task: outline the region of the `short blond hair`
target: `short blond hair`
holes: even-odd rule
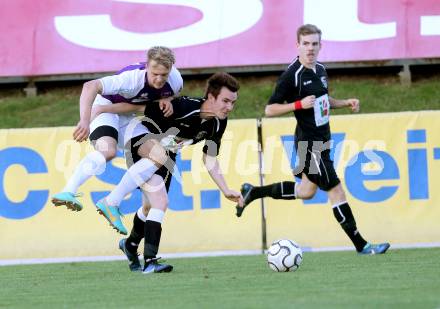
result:
[[[147,53],[147,61],[148,63],[152,60],[156,61],[158,64],[162,65],[168,69],[169,71],[175,63],[175,57],[174,53],[170,48],[162,46],[154,46],[149,49]]]
[[[309,24],[305,24],[297,29],[297,42],[300,43],[300,37],[312,34],[318,34],[319,36],[319,41],[321,41],[321,37],[322,33],[320,29],[315,25]]]

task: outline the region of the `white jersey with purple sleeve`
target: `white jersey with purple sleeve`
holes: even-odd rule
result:
[[[183,80],[178,70],[173,66],[166,83],[161,89],[156,89],[148,85],[147,76],[147,72],[145,63],[138,63],[124,68],[114,75],[100,78],[103,88],[103,95],[97,95],[93,105],[102,105],[118,103],[146,104],[150,101],[154,101],[163,98],[178,95],[183,86]],[[119,147],[123,147],[131,138],[147,133],[148,131],[137,119],[134,114],[122,114],[102,113],[93,120],[90,126],[90,139],[97,139],[103,136],[110,136],[118,140]]]
[[[183,86],[183,80],[178,70],[173,65],[167,81],[163,87],[159,89],[156,89],[148,85],[147,78],[147,71],[145,63],[138,63],[124,68],[115,75],[105,77],[100,79],[103,87],[103,91],[102,96],[113,103],[120,103],[122,102],[134,104],[145,104],[150,101],[154,101],[159,99],[178,95]]]

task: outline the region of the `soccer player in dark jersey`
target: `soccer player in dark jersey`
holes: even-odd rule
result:
[[[170,162],[167,152],[174,152],[187,145],[205,141],[203,161],[211,177],[227,199],[242,204],[242,198],[241,193],[231,190],[228,186],[223,176],[217,159],[222,137],[227,125],[227,117],[232,110],[237,99],[239,86],[238,81],[227,73],[216,73],[208,79],[204,98],[179,97],[172,100],[173,114],[166,118],[160,109],[159,105],[149,104],[143,108],[130,104],[121,104],[102,106],[97,113],[102,112],[118,113],[137,110],[144,112],[144,124],[150,133],[141,138],[133,138],[131,148],[133,154],[139,153],[138,147],[143,147],[147,155],[140,158],[134,158],[135,163],[127,171],[119,183],[109,195],[97,203],[104,206],[108,205],[117,207],[126,195],[149,180],[159,168],[164,166],[171,172],[174,162]],[[161,236],[161,226],[168,202],[165,196],[161,195],[165,190],[147,192],[148,198],[152,202],[151,197],[162,202],[145,206],[143,211],[139,211],[135,214],[134,225],[129,238],[120,242],[120,247],[126,255],[130,262],[130,269],[137,271],[140,267],[137,257],[137,246],[144,236],[144,273],[159,272],[167,272],[172,270],[172,266],[158,263],[156,258]]]
[[[330,108],[339,108],[348,107],[354,112],[359,112],[359,100],[354,98],[339,100],[330,97],[328,93],[327,76],[325,68],[317,59],[321,46],[321,30],[314,25],[306,24],[297,29],[297,42],[298,56],[280,77],[276,87],[265,109],[266,116],[272,117],[294,112],[297,123],[295,134],[295,146],[300,163],[293,172],[297,176],[302,178],[300,183],[285,181],[264,186],[253,186],[247,183],[243,184],[241,190],[244,200],[243,207],[237,206],[237,216],[240,217],[246,206],[254,200],[265,197],[271,197],[275,199],[309,199],[314,196],[318,188],[327,192],[333,209],[334,216],[353,243],[357,251],[362,254],[384,254],[389,247],[389,243],[375,244],[370,244],[359,233],[355,220],[330,156],[330,135],[329,116]]]
[[[172,112],[172,106],[170,102],[173,96],[177,96],[183,86],[183,81],[179,71],[174,67],[175,59],[173,51],[167,47],[156,46],[149,49],[147,53],[147,62],[130,65],[120,70],[117,74],[86,82],[83,87],[80,99],[80,120],[73,134],[75,141],[81,142],[89,138],[95,150],[87,155],[78,165],[62,191],[52,196],[52,203],[56,206],[64,205],[71,210],[80,211],[83,207],[78,198],[77,189],[92,176],[102,173],[106,167],[106,163],[116,156],[118,144],[121,149],[135,136],[143,136],[148,131],[140,123],[127,131],[127,126],[135,117],[130,114],[120,114],[103,113],[91,120],[91,113],[92,107],[116,104],[123,102],[144,105],[160,99],[163,111],[168,117]],[[120,213],[118,208],[109,208],[111,209],[100,210],[109,221],[113,227],[123,234],[128,234],[120,221]]]

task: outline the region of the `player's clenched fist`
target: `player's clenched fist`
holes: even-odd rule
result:
[[[352,112],[359,112],[360,108],[360,104],[359,100],[354,98],[351,98],[346,100],[347,106],[349,106],[350,107]]]
[[[302,109],[308,109],[313,108],[313,107],[315,103],[316,99],[317,98],[313,95],[305,97],[301,101],[301,105]]]

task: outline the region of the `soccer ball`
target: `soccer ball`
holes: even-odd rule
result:
[[[302,261],[302,251],[300,247],[293,241],[286,239],[281,239],[273,243],[268,250],[267,255],[267,259],[269,267],[273,270],[277,272],[281,272],[296,271],[299,267]]]

